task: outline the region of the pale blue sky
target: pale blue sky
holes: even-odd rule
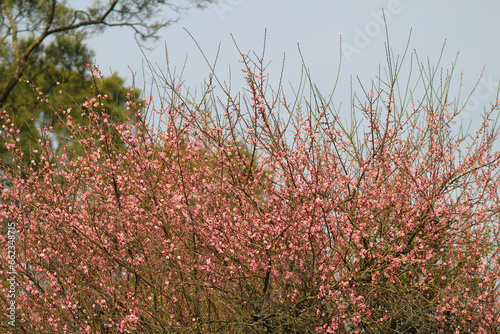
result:
[[[286,54],[285,79],[297,85],[300,72],[300,58],[296,48],[298,43],[315,82],[324,94],[328,94],[332,88],[337,72],[340,50],[339,41],[341,35],[344,46],[340,82],[336,94],[339,101],[349,100],[349,77],[359,75],[366,85],[377,74],[379,65],[385,66],[384,43],[386,39],[379,12],[384,8],[388,21],[390,41],[395,52],[402,52],[412,28],[410,50],[416,49],[422,60],[429,56],[432,63],[436,63],[445,40],[447,40],[442,66],[448,69],[459,51],[456,71],[464,71],[464,88],[471,89],[477,80],[484,66],[486,82],[467,113],[474,119],[479,115],[482,105],[492,102],[495,98],[492,85],[496,85],[500,77],[500,19],[500,2],[489,0],[468,1],[464,0],[414,1],[401,0],[319,1],[274,0],[220,0],[218,5],[212,5],[204,10],[192,10],[180,16],[180,21],[161,31],[159,42],[147,44],[155,49],[145,53],[150,61],[164,67],[165,63],[164,45],[167,44],[171,64],[182,67],[187,54],[188,60],[184,76],[188,85],[197,85],[208,75],[209,70],[195,44],[183,28],[188,30],[196,39],[210,60],[214,59],[220,41],[221,51],[218,63],[218,73],[226,77],[229,64],[233,71],[233,81],[243,83],[240,59],[229,34],[233,34],[240,48],[245,51],[254,50],[261,54],[264,32],[267,27],[266,59],[271,61],[269,72],[271,79],[279,77],[283,55]],[[103,34],[88,40],[88,46],[96,51],[96,62],[105,74],[116,70],[120,75],[130,78],[130,66],[137,74],[137,86],[142,87],[142,67],[143,55],[134,41],[132,31],[127,29],[109,29]]]

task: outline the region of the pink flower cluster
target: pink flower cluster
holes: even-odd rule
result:
[[[243,57],[249,90],[248,111],[241,107],[239,97],[232,97],[217,119],[199,103],[180,103],[181,87],[175,86],[172,101],[157,109],[152,98],[139,105],[131,101],[128,107],[136,112],[136,118],[120,124],[110,123],[110,110],[103,110],[105,94],[89,98],[82,108],[89,122],[77,125],[68,118],[67,125],[84,153],[72,159],[54,153],[49,145],[40,142],[41,160],[25,167],[17,153],[16,127],[3,112],[3,139],[19,165],[2,169],[1,219],[17,224],[18,327],[29,333],[213,333],[217,332],[378,333],[404,332],[491,333],[500,328],[498,235],[499,213],[498,183],[500,155],[491,149],[497,133],[485,122],[463,152],[467,137],[453,137],[447,125],[453,121],[446,108],[401,106],[390,89],[368,94],[360,111],[369,123],[367,133],[356,133],[341,125],[329,102],[311,103],[306,116],[297,115],[278,94],[265,99],[264,81],[252,72],[249,57]],[[164,127],[154,132],[147,123],[142,107],[155,109]],[[277,105],[290,112],[289,129],[274,111]],[[8,271],[6,247],[0,246],[2,275]],[[11,330],[2,314],[0,328]],[[6,236],[2,235],[0,243],[6,245]],[[126,146],[116,145],[116,137]],[[495,104],[490,113],[499,111]]]

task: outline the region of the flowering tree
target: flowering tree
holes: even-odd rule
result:
[[[174,79],[168,81],[161,109],[151,99],[127,104],[136,117],[114,125],[102,94],[89,97],[82,110],[86,123],[66,122],[69,129],[85,153],[68,160],[68,153],[54,154],[46,143],[40,142],[41,161],[22,166],[15,126],[4,111],[4,143],[18,160],[19,168],[4,168],[1,216],[18,230],[15,246],[16,330],[22,333],[348,333],[494,333],[500,325],[498,245],[499,204],[498,199],[499,154],[492,149],[498,131],[490,116],[499,111],[497,102],[485,112],[483,124],[474,136],[449,130],[461,111],[459,101],[447,98],[452,71],[439,83],[434,78],[438,70],[420,71],[421,96],[417,87],[399,91],[398,77],[403,65],[388,52],[388,76],[353,99],[353,116],[362,115],[364,120],[349,128],[342,124],[332,104],[313,89],[305,108],[299,98],[291,108],[280,91],[269,92],[261,60],[241,55],[248,86],[246,93],[234,96],[227,92],[225,101],[211,97],[215,84],[210,79],[200,100],[190,99]],[[162,127],[155,131],[148,125],[142,107],[159,116]],[[6,247],[2,247],[2,276],[11,271]],[[6,310],[9,304],[9,284],[4,284],[0,302]],[[7,316],[2,313],[1,329],[13,332]],[[114,135],[125,143],[125,148],[114,145]],[[0,242],[7,245],[7,233]]]

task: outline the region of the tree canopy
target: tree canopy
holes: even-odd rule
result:
[[[83,103],[92,88],[92,83],[85,73],[94,55],[84,42],[91,34],[102,33],[106,28],[119,26],[131,28],[137,40],[144,41],[157,38],[160,29],[176,21],[176,18],[167,19],[163,18],[161,9],[172,9],[177,12],[192,6],[202,6],[212,0],[193,0],[182,6],[162,0],[128,0],[94,1],[93,5],[84,10],[71,7],[66,1],[50,0],[5,0],[0,5],[0,91],[0,109],[10,110],[12,119],[21,129],[19,137],[23,144],[22,150],[27,160],[31,159],[33,143],[41,137],[41,129],[45,126],[54,128],[56,135],[66,136],[60,121],[65,117],[58,111],[72,109]],[[129,88],[124,87],[125,79],[115,73],[101,84],[102,93],[113,97],[105,102],[116,111],[115,117],[128,116],[124,105]],[[56,104],[51,103],[51,110],[43,103],[47,98],[58,96]],[[78,122],[79,115],[73,114],[73,118]],[[2,156],[6,152],[4,148],[0,148]],[[135,89],[134,96],[138,97],[139,91]]]

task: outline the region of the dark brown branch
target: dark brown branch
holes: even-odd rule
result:
[[[106,19],[111,13],[114,9],[119,0],[114,0],[111,4],[107,11],[100,17],[96,19],[92,20],[83,21],[78,23],[52,29],[48,30],[47,35],[50,35],[56,33],[61,32],[78,29],[78,28],[91,25],[96,25],[103,24]]]

